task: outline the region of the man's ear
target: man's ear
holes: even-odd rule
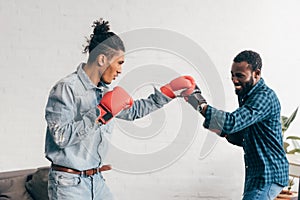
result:
[[[103,54],[101,54],[97,56],[97,62],[98,66],[99,66],[101,67],[105,65],[106,61],[106,56]]]
[[[256,78],[260,78],[261,74],[261,70],[260,69],[256,69],[254,72],[254,77]]]

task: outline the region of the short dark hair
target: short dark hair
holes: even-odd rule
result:
[[[245,50],[238,54],[233,60],[235,62],[239,63],[245,61],[251,66],[253,72],[254,71],[257,69],[261,69],[262,67],[262,60],[259,54],[253,51],[249,50]]]
[[[109,31],[110,30],[109,23],[108,21],[104,21],[101,17],[100,20],[98,20],[94,21],[92,27],[94,28],[93,32],[90,36],[90,38],[87,38],[88,45],[86,45],[83,52],[85,53],[89,52],[88,64],[89,63],[91,63],[95,61],[98,55],[103,54],[109,58],[107,59],[110,59],[115,55],[117,51],[121,50],[121,51],[125,52],[125,48],[123,42],[119,36],[114,33]]]

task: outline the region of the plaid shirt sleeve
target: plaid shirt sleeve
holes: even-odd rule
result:
[[[203,126],[208,129],[213,130],[218,133],[222,136],[226,134],[231,134],[242,130],[249,126],[250,126],[257,122],[261,121],[269,115],[271,108],[272,104],[271,103],[271,98],[263,92],[261,92],[251,97],[246,101],[244,105],[240,107],[233,112],[232,113],[219,110],[210,106],[207,107],[206,113],[206,117]]]

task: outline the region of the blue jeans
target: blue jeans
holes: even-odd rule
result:
[[[102,173],[98,173],[92,176],[83,176],[64,172],[56,171],[51,169],[49,173],[48,190],[49,199],[52,200],[112,200],[114,199],[101,174]]]
[[[283,188],[284,187],[277,184],[273,183],[272,184],[266,185],[262,188],[249,191],[245,191],[243,196],[243,200],[274,200],[278,194],[282,191]]]

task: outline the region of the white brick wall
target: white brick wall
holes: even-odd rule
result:
[[[264,62],[263,75],[268,83],[277,93],[281,101],[283,114],[288,115],[299,105],[300,99],[297,88],[300,61],[298,49],[300,45],[299,32],[300,25],[298,7],[298,0],[284,1],[218,1],[194,0],[188,1],[170,0],[162,1],[144,0],[140,1],[122,0],[98,1],[94,0],[78,1],[57,1],[14,0],[8,1],[0,0],[0,67],[1,71],[0,88],[0,171],[28,168],[47,165],[48,161],[43,157],[45,130],[44,110],[49,90],[57,80],[75,70],[78,63],[86,60],[86,56],[81,54],[82,46],[85,42],[84,36],[88,36],[91,31],[90,26],[93,20],[102,17],[110,21],[112,30],[117,33],[122,33],[139,28],[152,27],[171,30],[186,36],[203,48],[216,67],[222,79],[226,100],[224,109],[233,110],[237,104],[230,80],[230,68],[233,57],[243,49],[254,49],[261,53]],[[199,133],[190,147],[175,163],[159,171],[141,174],[123,173],[115,170],[104,174],[108,183],[118,199],[176,199],[180,200],[209,199],[241,199],[243,185],[243,154],[241,149],[230,145],[220,138],[211,153],[206,158],[198,159],[205,139],[204,130],[201,126],[196,129]],[[186,63],[171,57],[163,57],[159,54],[151,54],[152,58],[138,55],[129,55],[123,70],[123,74],[129,73],[130,64],[141,65],[150,62],[172,66],[179,71]],[[154,150],[170,143],[170,136],[146,141],[130,141],[122,143],[123,136],[115,134],[112,141],[122,144],[124,148],[139,152]],[[297,117],[289,132],[293,134],[299,134],[300,117]],[[164,133],[171,133],[175,130],[167,129]]]

